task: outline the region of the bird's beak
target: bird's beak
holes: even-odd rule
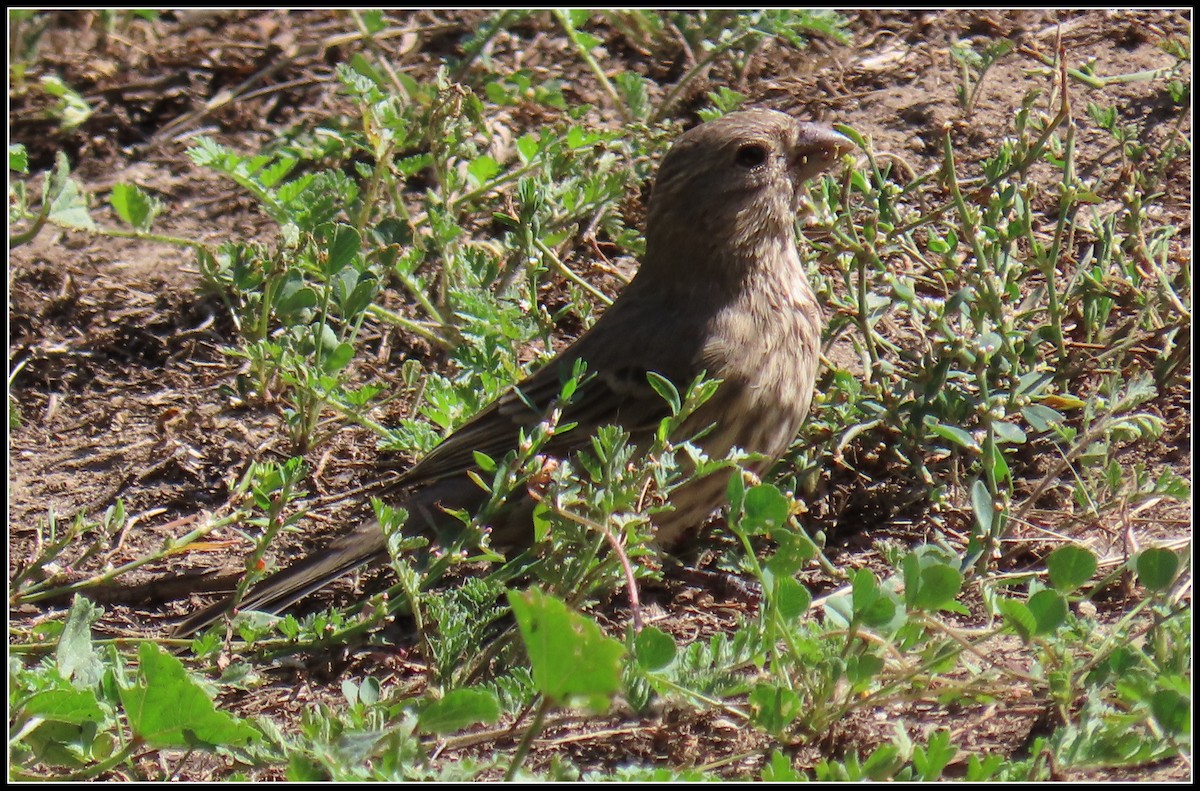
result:
[[[798,184],[819,174],[830,168],[845,154],[854,149],[854,144],[846,137],[825,127],[814,124],[804,124],[791,153],[790,164]]]

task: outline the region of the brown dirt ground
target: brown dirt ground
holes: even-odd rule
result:
[[[282,420],[276,410],[243,406],[228,394],[239,364],[220,351],[233,335],[219,299],[203,294],[193,261],[175,249],[47,228],[34,242],[10,253],[9,366],[24,364],[9,391],[22,421],[9,436],[9,576],[34,551],[34,527],[51,512],[66,520],[81,512],[95,518],[120,497],[135,520],[103,556],[73,569],[69,550],[61,570],[66,580],[134,559],[193,526],[198,514],[220,508],[251,461],[287,457]],[[155,230],[208,242],[271,237],[273,226],[233,184],[191,164],[183,152],[194,135],[203,132],[242,151],[255,151],[283,128],[327,117],[341,107],[331,75],[362,43],[338,37],[355,29],[339,12],[180,11],[103,32],[93,12],[58,12],[37,51],[36,71],[58,73],[97,109],[84,126],[66,133],[42,115],[43,106],[29,95],[10,97],[10,140],[28,147],[34,172],[50,167],[55,150],[68,152],[75,176],[99,198],[116,182],[135,182],[168,205]],[[755,100],[819,120],[850,124],[919,173],[937,165],[942,131],[948,128],[966,168],[991,152],[1026,89],[1046,84],[1028,57],[1009,57],[989,73],[974,114],[963,116],[953,96],[960,77],[947,49],[954,40],[1008,37],[1048,54],[1060,36],[1070,64],[1094,58],[1100,74],[1127,73],[1169,64],[1157,45],[1170,36],[1191,39],[1188,11],[863,11],[852,19],[853,45],[818,40],[802,54],[778,44],[766,47],[736,87]],[[630,762],[696,767],[740,754],[753,756],[720,769],[730,774],[757,774],[766,740],[715,713],[665,711],[649,719],[618,711],[599,721],[568,718],[551,723],[535,747],[534,768],[561,751],[583,768],[605,770]],[[865,754],[901,720],[916,739],[931,725],[949,725],[957,743],[974,750],[1017,752],[1038,727],[1044,712],[1017,701],[955,713],[953,723],[913,705],[847,721],[823,743],[797,751],[796,765],[851,749]],[[414,671],[401,656],[362,650],[315,667],[264,669],[267,686],[223,700],[236,713],[268,713],[287,724],[313,701],[339,705],[341,677],[373,674],[385,684],[412,685]],[[375,481],[380,457],[366,431],[347,427],[308,458],[314,510],[304,537],[280,548],[280,558],[348,525],[361,514],[366,495],[344,496]],[[567,80],[568,99],[604,106],[592,80],[549,22],[534,20],[496,39],[493,59]],[[424,79],[484,12],[394,12],[413,32],[382,42],[396,67]],[[651,601],[649,619],[678,636],[691,638],[725,629],[752,606],[732,596],[685,587]],[[1131,534],[1141,541],[1190,539],[1190,512],[1186,504],[1163,504],[1082,530],[1101,556],[1127,553]],[[1144,125],[1152,146],[1175,134],[1177,115],[1157,90],[1135,81],[1096,92],[1075,84],[1077,114],[1090,98],[1120,106],[1124,122]],[[1186,383],[1151,404],[1169,423],[1159,451],[1143,460],[1191,479],[1191,400]],[[138,600],[114,593],[101,626],[107,634],[161,635],[167,622],[191,607],[187,601]],[[1191,266],[1191,152],[1175,161],[1162,221],[1180,227],[1174,261]],[[233,541],[218,553],[187,553],[129,576],[129,586],[224,563],[237,569],[244,546]],[[374,338],[373,356],[362,363],[364,378],[386,377],[407,356],[430,357],[422,345],[388,331]],[[617,43],[613,35],[608,58],[668,83],[680,70]],[[1184,761],[1123,775],[1075,776],[1069,779],[1174,780],[1191,774]],[[873,526],[872,534],[920,541],[929,526],[918,516]],[[835,561],[858,566],[872,563],[871,540],[860,533],[836,550]],[[1114,155],[1101,138],[1080,140],[1081,162],[1103,168]],[[718,68],[697,84],[680,114],[704,105],[703,92],[731,79]],[[28,605],[10,611],[10,622],[25,628],[59,610]],[[514,112],[498,120],[520,131],[542,119]],[[202,761],[191,770],[195,779],[224,773],[219,765]],[[605,616],[623,624],[626,613],[615,603]],[[96,208],[98,222],[117,225],[109,210]],[[469,755],[465,747],[444,752],[439,761]],[[1190,140],[1190,110],[1178,130]],[[1052,528],[1058,515],[1048,510],[1038,515]],[[376,417],[394,421],[402,404]],[[223,91],[234,91],[229,101],[208,103]],[[594,112],[591,123],[616,123]]]

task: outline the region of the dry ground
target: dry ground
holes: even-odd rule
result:
[[[234,404],[227,391],[240,364],[220,351],[233,335],[219,300],[201,293],[193,261],[173,248],[50,229],[10,255],[9,366],[24,363],[10,390],[21,423],[9,433],[9,571],[32,551],[34,525],[51,511],[67,519],[80,512],[95,516],[121,498],[136,521],[100,562],[120,564],[186,529],[199,512],[220,506],[250,461],[287,455],[279,413]],[[337,12],[179,12],[102,34],[93,12],[60,12],[40,44],[36,67],[57,72],[97,108],[91,119],[71,132],[43,119],[38,101],[16,97],[10,108],[10,140],[27,146],[34,171],[49,167],[57,150],[68,152],[75,175],[100,197],[116,182],[133,182],[158,196],[168,207],[156,230],[212,243],[228,238],[268,238],[275,229],[230,182],[192,165],[182,152],[196,133],[205,132],[241,151],[255,151],[281,128],[325,118],[339,106],[330,71],[361,45],[333,40],[354,26]],[[1060,35],[1070,63],[1094,57],[1100,73],[1127,73],[1164,66],[1170,59],[1155,46],[1167,36],[1191,37],[1188,11],[931,12],[863,12],[853,19],[851,46],[821,41],[802,54],[780,47],[766,51],[738,88],[756,100],[820,120],[849,124],[920,172],[936,164],[946,127],[965,160],[986,157],[1009,123],[1020,95],[1044,79],[1030,74],[1030,60],[1011,58],[989,73],[974,113],[965,118],[953,97],[959,76],[947,48],[955,39],[1009,37],[1049,53]],[[552,751],[564,751],[580,766],[601,769],[634,760],[698,766],[753,747],[757,736],[715,715],[649,725],[615,715],[608,721],[554,723],[539,742],[537,765]],[[370,673],[387,683],[406,683],[403,658],[361,651],[318,668],[273,670],[269,686],[225,702],[233,711],[268,713],[287,723],[313,700],[340,702],[339,677]],[[309,457],[317,506],[309,523],[308,545],[362,513],[362,500],[341,496],[374,480],[378,454],[365,431],[349,427]],[[553,26],[530,24],[499,40],[492,56],[564,78],[569,99],[602,105],[589,74],[569,55]],[[483,12],[411,12],[412,34],[389,42],[394,60],[415,77],[427,77]],[[1006,752],[1017,750],[1037,731],[1041,712],[1015,702],[999,710],[964,711],[952,727],[965,746]],[[744,603],[688,588],[681,597],[658,602],[657,625],[678,635],[705,634],[744,614]],[[1151,464],[1168,465],[1191,481],[1191,403],[1185,386],[1153,403],[1169,425]],[[156,635],[189,606],[183,601],[123,601],[115,594],[102,625],[111,634]],[[1103,99],[1149,130],[1150,139],[1171,134],[1172,110],[1142,82],[1106,88]],[[1191,163],[1189,154],[1176,162],[1162,221],[1180,226],[1178,260],[1191,266]],[[1135,517],[1140,539],[1190,537],[1187,507],[1164,505]],[[385,376],[405,357],[431,354],[412,338],[380,336],[368,365]],[[891,732],[887,722],[847,721],[829,740],[864,751]],[[190,554],[133,576],[129,584],[222,562],[215,556]],[[673,77],[672,68],[615,45],[610,56],[665,82]],[[856,564],[854,554],[868,552],[870,529],[837,547],[835,561]],[[1140,780],[1186,778],[1189,768],[1179,762],[1138,772]],[[913,540],[923,536],[919,518],[870,528]],[[703,93],[729,76],[714,70],[680,111],[703,105]],[[1118,546],[1124,535],[1118,524],[1095,525],[1103,545]],[[48,612],[28,606],[10,612],[10,619],[27,625]],[[242,547],[230,546],[228,561],[239,565]],[[1095,139],[1079,141],[1081,150],[1107,145]],[[1105,168],[1103,153],[1080,160]],[[1089,89],[1077,87],[1079,108],[1089,99]],[[537,118],[513,118],[514,126],[537,123]],[[921,711],[904,713],[919,724]]]

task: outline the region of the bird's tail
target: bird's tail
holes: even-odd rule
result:
[[[307,557],[259,582],[238,603],[238,609],[277,613],[362,565],[387,558],[386,539],[377,520],[371,519]],[[443,541],[454,531],[461,530],[462,524],[443,508],[476,509],[485,497],[483,491],[466,476],[440,480],[408,496],[401,504],[409,514],[402,531],[409,536],[425,536],[436,542]],[[187,637],[220,619],[230,608],[232,597],[227,598],[186,618],[173,629],[173,637]]]
[[[371,520],[329,546],[268,577],[254,586],[238,604],[238,609],[278,613],[313,592],[322,588],[358,567],[386,556],[384,535],[377,521]],[[188,637],[220,619],[229,610],[232,596],[187,617],[174,628],[172,636],[178,638]]]

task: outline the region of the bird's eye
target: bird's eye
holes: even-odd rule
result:
[[[757,143],[751,143],[740,146],[737,151],[735,157],[735,162],[740,166],[747,168],[753,168],[761,165],[766,162],[768,154],[766,147]]]

